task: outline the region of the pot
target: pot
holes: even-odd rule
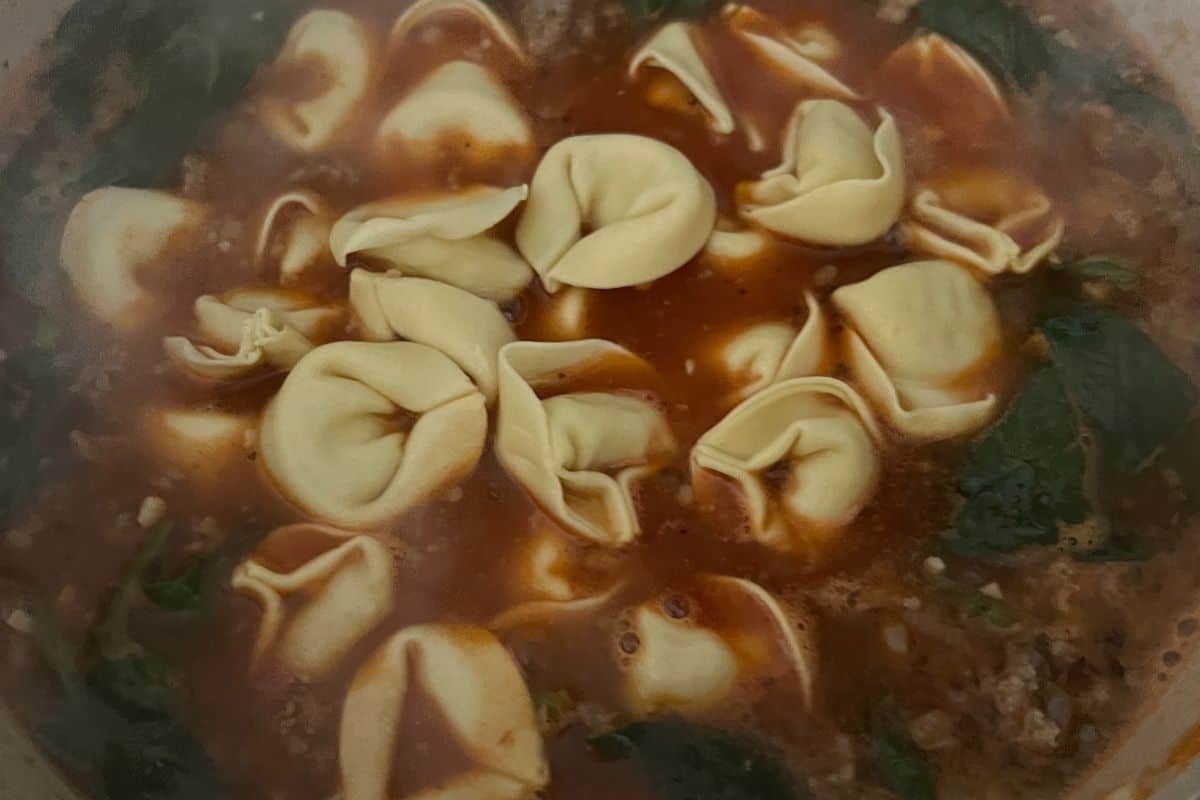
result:
[[[1195,800],[1200,797],[1200,648],[1182,649],[1183,660],[1158,696],[1145,698],[1138,716],[1139,720],[1069,795],[1068,800]],[[1160,73],[1172,81],[1190,118],[1200,129],[1200,5],[1194,0],[1103,0],[1122,18]],[[7,800],[80,800],[76,794],[34,745],[30,737],[0,703],[0,798]],[[4,23],[0,28],[0,86],[6,87],[0,96],[11,96],[30,75],[33,54],[39,43],[50,33],[73,0],[5,0]],[[6,109],[0,108],[0,130],[24,130],[23,120],[6,118]]]

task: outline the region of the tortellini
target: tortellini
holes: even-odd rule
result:
[[[700,251],[708,239],[717,217],[713,188],[682,153],[664,143],[644,137],[624,134],[573,136],[554,145],[539,164],[532,183],[528,202],[515,233],[518,247],[551,293],[566,285],[607,290],[647,283],[679,269]]]
[[[523,46],[510,25],[505,21],[483,0],[418,0],[407,8],[397,20],[390,34],[390,48],[399,47],[415,29],[427,23],[434,24],[441,17],[462,17],[473,19],[486,29],[495,41],[506,49],[521,63],[527,60]]]
[[[593,290],[576,287],[569,287],[553,297],[542,319],[542,338],[557,341],[578,340],[586,337],[591,310]]]
[[[506,244],[487,232],[507,217],[529,194],[526,186],[510,188],[476,187],[456,193],[400,197],[359,207],[346,214],[334,225],[330,242],[337,263],[345,267],[349,256],[355,253],[382,261],[406,274],[429,278],[461,288],[486,299],[504,301],[518,294],[532,279],[530,267]]]
[[[160,407],[147,410],[142,417],[142,429],[152,454],[186,479],[193,489],[218,489],[231,473],[250,463],[248,457],[253,450],[253,433],[256,420],[248,415],[213,410],[175,407]]]
[[[309,65],[320,65],[320,90],[315,96],[297,101],[271,96],[262,99],[261,111],[265,124],[281,140],[298,150],[313,151],[325,147],[350,120],[358,105],[367,94],[373,73],[374,49],[366,29],[351,15],[334,10],[315,10],[305,15],[294,24],[276,64],[283,67],[301,69]]]
[[[693,25],[683,22],[672,22],[665,25],[646,42],[635,54],[630,62],[629,73],[632,78],[645,66],[658,68],[666,71],[685,87],[708,114],[712,130],[721,134],[730,134],[737,128],[732,114],[693,39]]]
[[[313,524],[296,524],[273,531],[233,573],[231,584],[234,589],[253,598],[261,607],[262,617],[253,653],[254,667],[260,667],[269,659],[306,682],[322,678],[338,665],[350,649],[386,617],[392,605],[395,572],[391,553],[377,538]]]
[[[1010,122],[1010,114],[1002,93],[992,76],[963,48],[938,34],[932,33],[915,37],[892,53],[881,68],[880,88],[890,97],[903,98],[909,106],[919,108],[926,119],[934,120],[956,140],[965,133],[971,143],[995,135],[996,129]]]
[[[768,685],[773,692],[791,690],[804,707],[811,707],[816,669],[813,622],[807,614],[786,610],[778,600],[756,583],[735,577],[699,575],[682,588],[634,608],[627,633],[619,639],[619,655],[626,671],[625,694],[633,712],[642,715],[669,712],[697,715],[711,713],[726,705],[735,691],[750,692]]]
[[[335,525],[357,529],[385,525],[471,472],[483,452],[488,423],[484,397],[466,375],[448,357],[428,346],[409,342],[370,343],[341,341],[314,349],[296,365],[264,413],[260,433],[260,449],[265,469],[285,495],[309,514]]]
[[[1046,195],[1027,181],[998,171],[978,170],[949,176],[920,188],[910,204],[911,219],[904,224],[903,229],[913,250],[966,265],[989,275],[1005,273],[1027,274],[1056,250],[1064,237],[1065,225]]]
[[[530,149],[534,142],[530,121],[504,86],[487,69],[468,61],[453,61],[438,68],[418,85],[387,114],[380,126],[378,136],[382,143],[395,143],[431,150],[437,147],[444,136],[453,135],[465,136],[474,153],[481,153],[480,148],[489,149],[513,148]]]
[[[779,321],[754,324],[723,343],[717,354],[718,364],[738,387],[734,395],[735,403],[771,385],[788,379],[819,374],[826,368],[830,359],[828,322],[820,305],[811,293],[806,293],[805,300],[808,317],[798,331],[790,323]]]
[[[256,261],[261,269],[270,261],[276,265],[280,284],[286,285],[297,282],[308,269],[330,254],[328,242],[332,223],[324,203],[314,193],[307,191],[297,191],[284,194],[274,200],[264,216],[256,246]]]
[[[714,230],[703,252],[704,263],[710,264],[723,273],[736,274],[753,263],[762,259],[771,251],[772,243],[769,235],[760,230],[752,229],[743,230],[725,229],[718,222],[718,228]]]
[[[350,275],[350,302],[367,340],[374,341],[409,340],[434,347],[454,360],[473,380],[485,397],[494,400],[497,390],[496,364],[500,348],[515,340],[511,327],[496,304],[453,286],[424,278],[405,277],[399,274],[380,274],[357,268]]]
[[[847,359],[861,388],[897,430],[912,438],[934,440],[969,434],[985,426],[997,410],[998,397],[989,385],[994,379],[989,369],[1001,354],[1002,340],[999,316],[987,291],[966,269],[944,261],[923,261],[889,268],[860,283],[842,287],[833,293],[833,302],[845,318]]]
[[[425,800],[464,798],[475,800],[525,800],[536,794],[549,781],[549,769],[538,730],[532,699],[514,659],[494,636],[480,627],[448,625],[422,625],[404,629],[387,641],[358,672],[352,681],[342,711],[339,748],[342,800],[398,800],[402,797]],[[435,708],[469,766],[463,771],[415,794],[397,795],[392,789],[395,769],[413,770],[428,759],[413,750],[410,742],[399,735],[401,725],[412,704],[412,693],[422,693]]]
[[[905,182],[903,151],[895,120],[880,108],[881,123],[873,133],[856,111],[835,100],[815,100],[802,102],[794,112],[784,138],[782,164],[764,174],[760,181],[745,186],[742,216],[774,232],[816,245],[837,246],[861,245],[881,237],[897,222],[904,204]]]
[[[723,13],[731,29],[740,37],[763,59],[771,64],[790,79],[812,90],[828,96],[849,100],[858,99],[859,95],[828,71],[822,64],[836,57],[840,48],[828,31],[807,30],[791,35],[777,23],[745,5],[731,3],[724,8]]]
[[[223,298],[204,295],[194,303],[198,330],[202,339],[211,345],[195,345],[185,337],[168,337],[164,339],[164,348],[170,358],[195,377],[213,380],[230,380],[244,376],[266,364],[281,370],[290,368],[314,346],[311,339],[320,338],[341,312],[335,308],[318,306],[299,294],[266,290],[241,290],[229,293]]]
[[[632,394],[585,392],[561,394],[544,399],[537,393],[586,369],[604,366],[644,367],[644,362],[618,346],[600,339],[560,343],[516,342],[502,349],[500,359],[500,409],[495,447],[500,462],[550,516],[572,532],[600,544],[618,546],[630,543],[640,531],[633,493],[636,483],[660,466],[675,450],[675,441],[662,412],[650,402]]]
[[[166,269],[171,263],[164,256],[173,240],[195,232],[205,222],[207,211],[202,205],[164,192],[130,188],[108,187],[93,191],[83,197],[73,209],[64,229],[61,245],[61,262],[81,302],[95,317],[123,331],[134,331],[154,310],[154,299],[138,279],[144,271]]]
[[[869,408],[852,388],[833,378],[805,377],[774,384],[741,403],[698,440],[691,453],[692,478],[697,497],[709,503],[719,502],[719,487],[732,486],[744,508],[751,537],[778,550],[819,555],[838,530],[852,521],[872,496],[880,474],[879,433]]]

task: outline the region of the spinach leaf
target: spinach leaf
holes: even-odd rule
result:
[[[1197,390],[1187,375],[1167,358],[1152,340],[1132,322],[1105,308],[1087,308],[1043,321],[1041,328],[1049,343],[1057,374],[1102,444],[1105,461],[1117,469],[1128,472],[1141,468],[1167,441],[1182,430],[1197,401]]]
[[[714,6],[714,0],[624,0],[627,17],[636,22],[648,22],[663,18],[686,17],[696,18],[706,16]]]
[[[124,718],[137,722],[161,720],[170,716],[169,704],[171,693],[168,683],[168,668],[162,660],[151,654],[143,653],[114,659],[99,659],[89,670],[86,676],[87,685],[104,704],[120,713]]]
[[[178,573],[173,577],[152,576],[149,571],[142,577],[141,588],[145,595],[152,603],[168,611],[193,611],[203,608],[206,598],[206,585],[209,565],[206,559],[198,558],[192,560]]]
[[[1066,103],[1077,102],[1080,98],[1100,100],[1112,106],[1116,111],[1146,124],[1161,124],[1177,132],[1188,131],[1187,119],[1175,104],[1125,79],[1117,68],[1104,56],[1073,49],[1056,39],[1052,32],[1032,21],[1024,11],[1004,0],[921,0],[919,7],[920,20],[924,26],[957,42],[973,53],[991,71],[1027,92],[1043,77],[1051,81]]]
[[[1088,563],[1130,562],[1139,562],[1147,560],[1153,553],[1152,543],[1143,536],[1133,533],[1122,531],[1111,534],[1105,542],[1099,546],[1088,549],[1077,548],[1071,549],[1071,557],[1077,561]]]
[[[878,722],[874,734],[872,744],[873,761],[885,785],[903,800],[937,800],[936,783],[924,756],[901,726],[891,722]]]
[[[648,777],[652,787],[664,800],[804,800],[808,795],[796,786],[786,768],[757,745],[722,730],[691,724],[678,718],[641,721],[593,738],[590,744],[596,756],[605,761],[634,760]]]
[[[1081,523],[1090,509],[1082,488],[1087,459],[1079,438],[1075,413],[1055,370],[1048,367],[1035,372],[1002,420],[974,443],[959,478],[958,491],[965,499],[946,541],[951,550],[962,555],[985,557],[1009,553],[1032,544],[1051,545],[1057,543],[1059,522]]]
[[[1138,272],[1131,264],[1120,258],[1112,256],[1093,256],[1067,262],[1058,268],[1082,281],[1104,281],[1120,289],[1129,290],[1138,283]]]

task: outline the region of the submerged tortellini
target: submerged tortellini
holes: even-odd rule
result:
[[[73,209],[64,229],[61,244],[61,261],[81,302],[97,318],[122,330],[133,331],[154,311],[154,298],[140,283],[139,278],[145,271],[165,269],[170,262],[163,257],[172,240],[196,231],[205,220],[207,212],[202,205],[164,192],[108,186],[85,195]]]
[[[903,227],[911,249],[933,256],[961,263],[990,275],[1005,273],[1026,274],[1056,250],[1064,237],[1065,225],[1046,195],[1034,185],[1020,178],[996,170],[977,170],[950,175],[920,188],[910,204],[910,219]]]
[[[296,365],[264,413],[259,437],[263,465],[285,495],[310,514],[329,523],[357,529],[384,525],[470,473],[482,454],[487,430],[486,400],[467,375],[446,356],[429,346],[408,342],[373,343],[339,342],[314,349]]]
[[[361,667],[350,686],[342,712],[339,748],[342,800],[462,799],[479,800],[524,800],[533,796],[549,782],[549,772],[531,698],[515,660],[494,636],[482,628],[459,625],[422,625],[404,629],[392,637]],[[396,769],[411,773],[430,758],[399,732],[416,694],[422,694],[435,709],[468,765],[462,772],[412,793],[398,794],[393,790]],[[453,755],[438,753],[435,758]]]
[[[697,497],[711,506],[721,502],[719,488],[731,485],[744,508],[750,535],[767,546],[781,550],[818,555],[838,530],[853,520],[873,494],[881,470],[877,427],[868,407],[852,388],[833,378],[807,377],[776,383],[740,404],[698,440],[691,453],[692,478]]]
[[[332,10],[315,10],[295,22],[277,62],[277,66],[292,69],[319,66],[320,91],[313,96],[298,101],[270,96],[261,100],[261,113],[268,128],[283,141],[300,150],[313,151],[326,146],[349,120],[369,90],[373,71],[374,49],[366,29],[352,15]]]
[[[496,456],[516,481],[524,487],[548,514],[570,531],[598,543],[614,546],[630,543],[641,530],[632,493],[637,482],[657,469],[675,450],[675,442],[664,415],[654,404],[636,395],[605,392],[575,392],[543,398],[537,393],[588,369],[606,367],[645,368],[640,359],[613,343],[597,340],[557,343],[517,342],[503,348],[500,359],[500,410],[496,443]]]
[[[195,489],[220,491],[223,482],[229,479],[231,473],[249,464],[248,455],[253,449],[253,433],[256,421],[252,416],[215,410],[174,407],[150,408],[144,413],[141,428],[153,456],[166,464],[170,472],[179,474]]]
[[[486,151],[479,148],[532,148],[534,141],[530,121],[501,82],[486,69],[470,61],[453,61],[440,67],[418,85],[387,114],[380,126],[378,135],[382,143],[397,143],[429,150],[437,147],[444,136],[464,136],[472,146],[471,153],[482,156]]]
[[[496,365],[500,348],[515,339],[511,327],[496,304],[453,286],[424,278],[406,277],[396,273],[382,274],[356,268],[350,275],[350,303],[366,338],[372,341],[408,340],[431,346],[446,354],[466,372],[489,400],[494,399],[497,391]]]
[[[865,281],[840,288],[833,295],[833,301],[846,320],[846,357],[859,385],[897,430],[913,438],[933,440],[968,434],[982,428],[994,415],[998,402],[989,368],[995,364],[1002,347],[1000,322],[995,306],[983,286],[966,269],[944,261],[925,261],[887,268]]]
[[[264,216],[256,246],[256,261],[261,269],[270,261],[278,272],[278,281],[284,285],[295,283],[313,265],[330,255],[328,242],[332,224],[327,208],[318,196],[308,191],[294,191],[282,195],[274,200]]]
[[[856,111],[838,101],[818,100],[802,102],[795,110],[784,137],[782,164],[764,174],[761,180],[745,186],[741,212],[745,218],[777,233],[817,245],[846,246],[865,244],[885,234],[899,218],[905,195],[905,177],[902,145],[894,119],[880,108],[881,123],[873,133]]]
[[[708,114],[712,131],[723,134],[732,133],[736,127],[732,112],[724,99],[693,38],[694,25],[683,22],[671,22],[662,27],[637,51],[630,62],[629,73],[634,77],[644,67],[652,67],[664,70],[685,87]],[[651,88],[650,99],[653,104],[663,90]]]
[[[516,230],[518,248],[540,276],[547,290],[554,293],[564,284],[605,290],[651,282],[683,266],[705,245],[716,221],[714,189],[681,152],[657,140],[626,134],[577,136],[560,141],[547,152],[534,175],[528,202]]]
[[[815,92],[847,100],[858,99],[858,94],[829,72],[822,64],[835,60],[841,48],[830,32],[823,29],[806,29],[796,33],[788,33],[779,24],[750,7],[735,3],[726,4],[722,12],[730,28],[750,46],[758,55],[790,79]]]
[[[794,378],[820,374],[830,361],[828,324],[823,310],[812,293],[806,293],[805,299],[807,318],[799,330],[788,322],[774,321],[754,324],[722,342],[716,354],[717,364],[737,387],[732,398],[737,402],[775,383]]]
[[[334,226],[329,240],[338,265],[346,266],[349,255],[358,254],[381,261],[406,274],[429,278],[461,288],[486,299],[504,301],[518,294],[532,279],[531,269],[511,248],[487,232],[510,214],[528,196],[527,186],[518,186],[510,188],[476,187],[455,193],[399,197],[362,206],[344,215]]]
[[[667,712],[702,715],[721,711],[739,690],[747,701],[755,698],[747,695],[768,686],[771,692],[791,692],[793,697],[805,707],[811,706],[816,668],[813,621],[808,614],[786,609],[780,601],[754,582],[733,577],[702,575],[633,610],[627,634],[619,639],[619,656],[626,671],[625,693],[633,712],[643,715]]]
[[[418,0],[409,6],[397,20],[391,32],[389,46],[393,48],[400,46],[415,29],[426,24],[437,24],[440,20],[458,17],[472,19],[485,28],[494,40],[522,62],[526,60],[524,49],[519,39],[509,24],[505,21],[483,0]]]
[[[306,682],[321,678],[336,666],[352,647],[381,622],[391,608],[395,578],[392,554],[377,538],[313,524],[299,524],[280,528],[271,533],[234,572],[231,583],[234,589],[253,598],[261,607],[262,617],[253,653],[253,663],[257,669],[270,659]]]

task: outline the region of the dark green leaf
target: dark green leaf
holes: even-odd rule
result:
[[[1045,368],[1033,374],[1003,419],[974,443],[959,477],[958,492],[965,498],[946,543],[958,554],[985,557],[1008,553],[1033,544],[1051,545],[1057,543],[1059,522],[1077,523],[1085,520],[1089,507],[1082,488],[1087,459],[1078,434],[1075,413],[1054,370]]]
[[[181,571],[173,577],[150,576],[149,572],[142,578],[142,589],[148,599],[161,608],[171,611],[193,611],[203,607],[206,597],[206,583],[208,563],[202,559],[194,559]]]
[[[214,766],[204,750],[186,728],[174,720],[133,727],[127,736],[111,741],[106,748],[100,766],[106,792],[111,800],[220,800],[227,795]]]
[[[1125,290],[1135,287],[1138,280],[1138,271],[1127,262],[1117,257],[1109,256],[1093,256],[1065,263],[1061,269],[1083,281],[1103,281]]]
[[[153,654],[144,653],[115,659],[100,659],[87,672],[87,685],[104,703],[115,710],[125,719],[137,722],[160,720],[170,717],[170,701],[172,690],[168,682],[169,672],[165,663]]]
[[[1070,554],[1076,561],[1095,563],[1120,562],[1139,562],[1147,560],[1153,553],[1152,543],[1144,537],[1133,533],[1124,532],[1111,535],[1108,540],[1099,546],[1088,549],[1073,549]]]
[[[633,760],[639,765],[662,800],[801,800],[808,795],[796,786],[788,771],[781,763],[755,744],[725,731],[696,725],[677,719],[663,719],[637,722],[612,732],[593,738],[590,743],[594,753],[603,760]]]
[[[1198,399],[1196,389],[1187,375],[1170,361],[1146,334],[1130,321],[1107,309],[1090,308],[1048,319],[1041,326],[1050,346],[1056,369],[1066,390],[1078,405],[1091,429],[1099,438],[1106,462],[1124,472],[1137,470],[1183,428]]]
[[[912,741],[907,732],[897,724],[879,723],[873,737],[873,757],[874,763],[885,785],[903,800],[937,800],[936,784],[925,757]]]
[[[702,17],[711,12],[715,5],[715,0],[624,0],[627,16],[634,21],[641,23],[664,18],[687,17],[695,18]]]

